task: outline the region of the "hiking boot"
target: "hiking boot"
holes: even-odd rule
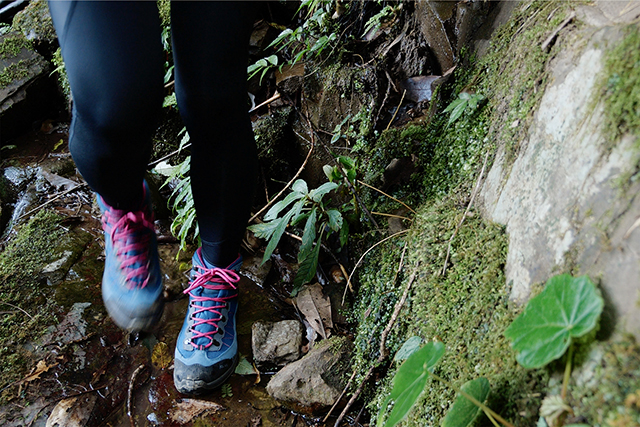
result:
[[[189,294],[189,307],[176,344],[174,367],[174,384],[179,393],[196,394],[218,387],[233,373],[238,360],[236,332],[237,286],[240,279],[238,272],[243,261],[240,256],[227,268],[218,268],[205,262],[199,248],[193,256],[193,267],[191,271],[189,286],[184,292]]]
[[[102,293],[104,304],[110,316],[118,326],[129,331],[147,330],[157,323],[162,315],[163,305],[162,293],[163,289],[149,189],[145,181],[144,186],[144,198],[139,211],[131,212],[116,209],[110,206],[98,194],[98,204],[102,213],[102,226],[105,233],[105,265],[102,283]]]

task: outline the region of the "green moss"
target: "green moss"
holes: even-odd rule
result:
[[[4,68],[0,73],[0,89],[7,87],[8,85],[17,80],[23,79],[28,77],[29,73],[29,65],[28,61],[22,60],[11,64]]]
[[[56,323],[56,307],[52,297],[52,291],[41,278],[39,274],[43,267],[55,257],[62,233],[58,226],[61,218],[57,214],[44,210],[19,229],[17,235],[0,254],[0,299],[4,313],[0,317],[0,383],[2,387],[22,377],[31,363],[25,345],[32,342],[44,333],[46,327]],[[22,311],[14,307],[18,307],[30,314],[28,316]]]
[[[607,52],[604,65],[605,74],[602,87],[596,93],[596,98],[604,98],[605,124],[604,132],[610,141],[614,141],[625,133],[631,133],[635,135],[640,135],[640,49],[640,28],[636,25],[631,25],[625,28],[626,36],[616,47]]]
[[[0,45],[0,59],[14,58],[20,53],[22,49],[32,49],[32,45],[27,39],[22,36],[9,36],[4,39]]]
[[[13,20],[12,27],[26,35],[30,33],[34,35],[36,40],[53,41],[56,37],[55,31],[49,11],[47,1],[43,0],[30,1],[28,6],[22,11],[16,14]]]
[[[59,47],[54,53],[52,58],[52,62],[56,68],[55,67],[54,72],[58,74],[58,82],[61,89],[68,102],[71,98],[71,92],[69,83],[64,62],[61,52],[61,50]]]
[[[574,375],[569,386],[568,403],[574,410],[576,417],[584,417],[589,425],[596,427],[611,427],[634,426],[640,424],[640,349],[632,337],[628,337],[618,342],[612,343],[602,343],[593,348],[591,352],[591,358],[586,362],[581,375]]]
[[[485,222],[478,214],[468,217],[453,241],[448,268],[445,275],[441,274],[451,234],[460,220],[464,207],[454,198],[447,198],[421,208],[406,242],[407,248],[402,284],[394,283],[402,245],[399,241],[389,244],[369,261],[360,276],[362,287],[358,313],[364,313],[360,319],[356,340],[357,366],[366,367],[377,355],[380,335],[412,271],[418,271],[411,295],[387,343],[392,355],[408,337],[415,335],[421,336],[425,341],[436,339],[446,343],[447,353],[436,370],[440,376],[459,385],[478,376],[487,376],[493,388],[488,404],[517,425],[531,425],[540,402],[539,393],[546,383],[546,371],[528,371],[518,365],[508,343],[502,334],[515,315],[508,302],[509,288],[505,281],[504,271],[507,249],[507,237],[502,227]],[[432,380],[406,425],[438,425],[454,398],[455,392]],[[390,390],[389,385],[395,369],[391,369],[387,375],[384,386],[378,389],[372,403],[371,414],[378,413],[378,406]],[[480,423],[490,425],[487,419]]]
[[[170,24],[170,16],[171,0],[158,0],[157,3],[161,21],[161,25],[164,27],[168,27]]]

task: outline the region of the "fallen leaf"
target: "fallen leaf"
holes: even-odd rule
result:
[[[39,378],[41,374],[46,372],[50,369],[58,365],[57,364],[57,363],[51,365],[47,365],[47,364],[44,360],[40,360],[36,366],[34,371],[30,374],[25,377],[21,382],[29,382],[34,380],[39,379]]]
[[[63,399],[55,406],[47,420],[46,427],[81,427],[86,425],[91,415],[97,399],[96,393],[90,393],[84,395],[71,398]]]
[[[172,360],[168,345],[164,342],[159,342],[154,346],[151,358],[153,364],[156,368],[164,370],[168,367]]]
[[[540,408],[540,415],[545,418],[545,420],[549,426],[555,426],[557,422],[561,415],[565,413],[573,413],[572,409],[567,405],[559,395],[548,395],[543,399],[542,404]]]
[[[320,283],[309,286],[305,286],[298,294],[295,299],[295,304],[315,331],[325,339],[327,338],[327,334],[326,329],[333,328],[333,324],[331,314],[331,305],[328,296],[324,295]]]
[[[206,412],[211,411],[218,412],[224,410],[225,408],[217,403],[198,399],[188,399],[176,399],[169,411],[169,415],[170,419],[181,424],[185,424],[191,422],[196,417]]]

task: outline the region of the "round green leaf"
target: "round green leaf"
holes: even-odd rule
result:
[[[443,420],[442,427],[467,427],[475,418],[481,409],[461,394],[460,393],[453,405]],[[490,385],[488,379],[481,377],[476,379],[469,381],[462,386],[461,390],[481,402],[485,401],[490,391]]]
[[[424,389],[430,372],[444,354],[445,350],[444,344],[440,342],[431,342],[412,354],[399,368],[393,380],[393,388],[388,398],[387,402],[391,400],[395,402],[392,410],[384,426],[389,427],[394,426],[406,417],[409,412]],[[386,409],[387,404],[383,405],[382,410]],[[379,424],[383,417],[379,417]]]
[[[416,351],[419,349],[422,342],[422,338],[418,336],[413,336],[406,341],[398,351],[395,356],[393,360],[396,361],[401,361],[406,359],[412,355]]]
[[[566,274],[555,276],[548,280],[544,290],[537,296],[531,299],[523,312],[505,331],[505,336],[512,341],[512,347],[519,352],[516,358],[521,365],[527,368],[538,368],[562,356],[568,347],[572,337],[576,338],[584,335],[591,331],[596,325],[603,308],[604,302],[595,286],[587,276],[583,276],[576,278]]]

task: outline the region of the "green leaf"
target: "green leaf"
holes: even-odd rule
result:
[[[444,113],[450,112],[461,104],[466,104],[466,101],[458,99],[457,99],[453,101],[452,101],[443,112]]]
[[[329,219],[329,225],[330,227],[333,231],[337,232],[342,228],[343,220],[342,214],[337,210],[335,209],[331,209],[327,211],[327,215]]]
[[[251,375],[258,374],[258,372],[250,362],[243,356],[241,356],[240,360],[235,370],[235,373],[241,375]]]
[[[380,410],[386,410],[389,401],[395,402],[392,410],[384,426],[389,427],[394,426],[405,418],[426,386],[429,374],[446,351],[443,343],[439,342],[430,342],[414,353],[400,366],[393,380],[393,388],[386,402]],[[379,415],[378,420],[378,426],[382,425],[383,417]]]
[[[292,219],[291,221],[291,225],[295,225],[298,221],[301,215],[302,207],[303,209],[306,199],[302,198],[295,203],[292,209],[293,213]]]
[[[459,95],[459,99],[464,100],[469,100],[471,98],[471,94],[467,92],[461,92]]]
[[[452,110],[448,123],[448,124],[452,124],[454,122],[462,115],[465,110],[467,106],[467,101],[462,101]]]
[[[345,156],[340,156],[339,155],[338,160],[347,170],[355,168],[355,160]]]
[[[328,182],[323,184],[319,187],[309,192],[309,197],[315,202],[319,202],[323,197],[326,194],[338,187],[338,184],[332,182]]]
[[[442,422],[442,427],[466,427],[473,422],[481,409],[461,394],[459,394],[456,400]],[[460,389],[465,392],[483,404],[490,392],[490,385],[488,379],[482,377],[466,382]]]
[[[262,264],[269,260],[273,252],[277,246],[287,226],[290,219],[293,214],[293,210],[291,210],[282,218],[281,218],[274,231],[265,250],[265,253],[263,257]]]
[[[295,201],[300,199],[305,195],[298,192],[292,192],[287,195],[284,199],[278,202],[271,207],[264,217],[264,220],[267,221],[277,218],[278,214],[288,206]]]
[[[302,241],[298,255],[298,262],[301,263],[306,259],[313,248],[313,243],[315,239],[316,235],[316,227],[317,215],[315,207],[311,212],[306,222],[302,238]]]
[[[316,273],[318,263],[319,253],[321,245],[322,233],[321,233],[316,242],[316,244],[304,260],[300,263],[298,271],[294,279],[292,296],[294,296],[301,287],[312,280]]]
[[[334,133],[330,141],[330,142],[332,145],[339,140],[342,135],[341,136],[340,132],[335,132],[337,133]]]
[[[344,221],[341,229],[339,238],[340,242],[340,246],[342,247],[346,244],[349,234],[349,226],[348,222]]]
[[[323,171],[326,176],[329,180],[329,181],[333,181],[333,173],[334,167],[330,165],[324,165],[323,167]]]
[[[301,193],[305,195],[309,193],[307,184],[304,180],[300,179],[297,179],[292,185],[292,191],[297,193]]]
[[[579,338],[594,329],[603,308],[604,302],[595,286],[587,276],[583,276],[575,278],[566,274],[553,276],[548,280],[544,290],[537,296],[531,299],[522,314],[507,328],[504,335],[512,341],[512,347],[519,353],[516,358],[521,365],[527,368],[538,368],[562,356],[570,344],[571,338]]]
[[[398,351],[394,357],[393,361],[401,361],[406,359],[419,349],[422,342],[422,338],[418,336],[413,336],[406,341]]]
[[[275,231],[281,220],[280,218],[275,220],[264,223],[254,224],[246,227],[255,234],[256,237],[265,239],[269,239]]]

